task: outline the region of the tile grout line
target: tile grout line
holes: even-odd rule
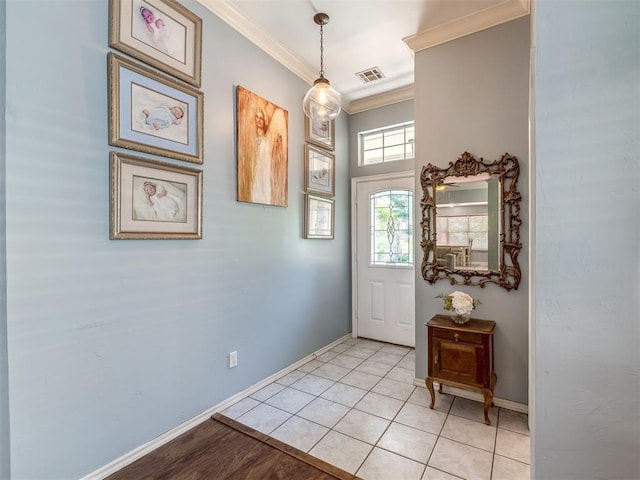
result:
[[[319,439],[309,451],[310,451],[324,438],[329,434],[329,432],[333,431],[346,436],[353,439],[364,443],[368,445],[371,445],[371,449],[364,459],[359,463],[357,467],[354,471],[353,474],[357,476],[357,473],[362,467],[376,447],[378,442],[384,435],[389,427],[393,422],[393,418],[389,423],[381,435],[377,439],[375,444],[370,444],[362,440],[351,436],[351,435],[335,430],[335,426],[339,424],[346,416],[354,410],[364,413],[372,415],[382,419],[387,420],[386,418],[360,410],[356,408],[358,404],[368,393],[378,393],[372,390],[385,378],[387,374],[391,372],[392,369],[396,367],[399,362],[406,357],[410,351],[410,349],[408,353],[407,351],[404,356],[393,365],[391,365],[389,370],[384,376],[380,376],[380,380],[376,381],[376,383],[366,390],[367,392],[359,401],[352,406],[348,406],[349,410],[330,428],[321,439]],[[372,375],[367,372],[359,371],[361,370],[356,370],[358,366],[362,365],[365,362],[370,360],[375,362],[375,360],[371,360],[371,357],[377,352],[382,351],[382,347],[381,349],[376,350],[368,357],[363,359],[359,357],[349,356],[352,358],[357,358],[362,360],[360,363],[350,369],[350,372],[344,375],[339,379],[334,382],[337,383],[341,383],[340,381],[350,373],[356,371],[367,374]],[[361,388],[354,385],[344,384],[342,385],[347,385],[356,388]],[[350,356],[346,353],[343,352],[338,355],[342,354]],[[331,363],[330,359],[329,361],[325,363]],[[328,387],[325,391],[330,388],[332,387]],[[367,347],[360,347],[365,349]],[[380,361],[375,363],[381,363]],[[313,372],[309,372],[310,375]],[[394,418],[394,420],[397,415],[397,413]],[[373,376],[378,376],[377,374]],[[390,453],[395,453],[394,451]],[[337,403],[341,404],[338,401]],[[320,395],[317,396],[320,397]],[[393,397],[388,397],[391,398]]]
[[[245,399],[250,399],[258,403],[248,410],[237,416],[237,420],[262,404],[278,410],[289,416],[283,421],[266,434],[270,435],[294,418],[306,421],[327,430],[304,452],[308,453],[319,445],[327,436],[332,431],[356,441],[364,443],[371,448],[363,460],[359,462],[354,472],[359,472],[377,448],[393,455],[419,464],[424,467],[422,471],[422,477],[426,472],[438,442],[442,438],[472,448],[484,451],[492,455],[491,460],[490,478],[493,478],[500,420],[503,408],[497,407],[496,424],[492,451],[488,451],[474,445],[448,438],[442,435],[445,425],[451,416],[475,422],[475,418],[470,418],[452,413],[454,403],[458,397],[452,395],[453,399],[445,411],[433,409],[446,414],[437,434],[396,421],[400,413],[409,405],[424,407],[421,403],[410,402],[411,397],[418,391],[419,386],[414,383],[388,377],[395,369],[401,369],[399,378],[405,378],[401,370],[411,370],[399,364],[409,358],[415,362],[415,350],[409,349],[402,354],[391,351],[384,351],[385,345],[377,349],[367,348],[375,345],[367,343],[365,347],[360,345],[360,349],[371,352],[369,356],[365,358],[348,354],[349,350],[368,340],[346,343],[336,344],[349,347],[341,351],[329,350],[324,353],[336,354],[327,360],[321,359],[316,355],[308,362],[297,369],[276,379],[271,383],[283,388],[260,401],[248,395],[236,403]],[[378,445],[393,424],[395,424],[430,434],[436,437],[434,444],[425,463]],[[375,417],[388,422],[381,434],[377,436],[373,444],[346,433],[335,430],[335,427],[354,411]],[[317,399],[322,399],[339,405],[347,409],[330,427],[298,415],[299,413]],[[372,413],[357,407],[364,398],[371,393],[393,400],[401,400],[401,405],[390,420],[379,413]],[[289,412],[266,402],[286,389],[290,389],[314,397],[294,412]],[[352,405],[321,396],[337,384],[347,387],[361,390],[366,392]],[[374,392],[374,389],[384,380],[410,385],[413,387],[410,393],[402,400],[386,393]],[[329,382],[330,385],[317,393],[303,390],[293,385],[310,375]],[[378,378],[375,382],[364,387],[355,380],[355,384],[343,383],[343,379],[355,372],[364,375],[370,375]],[[327,364],[347,371],[336,379],[320,376],[312,373]],[[388,370],[382,375],[371,373],[357,369],[367,362],[374,362],[385,366]],[[399,359],[392,364],[370,358],[378,353],[383,353],[395,356]],[[333,361],[341,355],[354,359],[360,362],[351,367]],[[278,382],[295,372],[302,375],[288,384]],[[322,363],[309,371],[299,370],[312,361],[317,361]],[[518,431],[518,424],[513,424],[512,429],[508,428],[504,430],[524,436],[528,436]],[[501,455],[505,458],[530,467],[527,463]],[[452,474],[435,467],[430,467],[436,470]],[[314,388],[312,383],[309,388]]]
[[[293,417],[301,418],[310,422],[328,429],[325,433],[306,453],[310,451],[324,438],[332,431],[348,437],[355,440],[372,446],[372,449],[362,462],[361,462],[356,470],[356,472],[363,466],[369,456],[376,447],[401,457],[425,466],[425,471],[428,464],[424,464],[406,456],[383,448],[384,447],[377,447],[377,444],[384,435],[404,406],[410,403],[408,400],[415,391],[417,387],[411,383],[407,383],[413,386],[413,389],[398,411],[391,420],[356,408],[357,404],[363,399],[361,399],[353,406],[343,404],[339,402],[333,402],[346,407],[350,409],[330,428],[316,422],[298,416],[297,413],[298,413],[317,398],[325,398],[320,396],[332,387],[328,387],[319,394],[313,396],[317,397],[302,407],[294,413],[288,412],[265,402],[282,391],[281,390],[266,398],[247,412],[245,414],[252,410],[261,404],[265,404],[271,407],[279,410],[290,415],[290,417],[281,424],[280,424],[268,433],[270,435],[283,425]],[[335,430],[335,426],[347,416],[352,410],[354,410],[371,415],[389,422],[384,431],[377,440],[375,444],[371,444],[348,434]],[[403,355],[397,355],[401,357],[394,365],[386,364],[382,364],[390,367],[388,372],[383,376],[381,376],[379,380],[367,390],[367,393],[373,393],[390,398],[395,399],[395,397],[391,397],[387,395],[373,392],[373,388],[379,384],[394,368],[398,367],[398,364],[411,353],[411,349]],[[364,359],[357,365],[349,369],[350,371],[337,380],[328,379],[325,377],[320,377],[319,375],[315,375],[316,377],[326,379],[334,382],[334,386],[337,383],[353,371],[358,371],[356,368],[366,361],[370,360],[376,363],[381,363],[370,359],[376,352],[380,352],[384,347],[381,348],[373,351],[373,353],[368,357]],[[308,375],[312,375],[315,370],[321,367],[319,367],[309,372],[302,372],[306,374],[304,375],[289,385],[277,384],[283,386],[283,390],[287,388],[291,388],[304,393],[310,393],[297,389],[292,385]],[[318,360],[326,364],[331,363],[331,360],[342,354],[349,355],[341,352],[328,361]],[[357,386],[346,384],[342,384],[364,390],[366,389]],[[398,424],[413,428],[404,424],[400,423]],[[364,349],[371,350],[365,347],[360,347]],[[337,364],[332,363],[332,365],[342,366]],[[277,378],[273,383],[277,383]],[[333,400],[324,399],[331,402]],[[398,380],[388,379],[389,380],[397,381]],[[354,358],[361,358],[359,357],[351,357]],[[360,371],[362,373],[369,373]],[[255,397],[254,400],[258,401]],[[284,375],[282,378],[288,375]],[[417,429],[417,430],[421,431],[423,430]]]
[[[434,452],[439,439],[441,438],[441,434],[443,430],[447,420],[449,417],[451,409],[453,405],[453,401],[455,401],[455,397],[450,404],[446,412],[446,416],[438,434],[437,435],[436,442],[435,442],[428,459],[427,460],[427,467],[429,467],[429,462]],[[435,408],[435,401],[434,403],[434,410]],[[434,395],[436,394],[434,391]],[[442,437],[445,438],[447,437]],[[445,472],[448,473],[450,472]]]
[[[401,406],[391,419],[388,419],[369,412],[365,412],[383,419],[389,421],[389,423],[377,440],[369,454],[365,458],[356,472],[360,470],[375,448],[377,448],[401,457],[424,466],[422,470],[421,477],[424,476],[427,467],[427,463],[423,463],[400,453],[389,450],[379,445],[379,443],[389,429],[393,424],[400,413],[406,405],[410,404],[409,400],[416,390],[417,388],[412,382],[408,383],[414,387],[412,391],[403,402]],[[370,391],[379,395],[394,399],[396,398],[372,391],[394,368],[404,368],[398,366],[402,361],[408,357],[412,350],[410,350],[404,354],[401,359],[394,364],[386,375],[381,378],[375,385],[371,387]],[[399,422],[395,422],[399,424],[422,432],[424,430],[417,429]]]
[[[403,401],[403,405],[400,407],[387,426],[384,431],[376,441],[372,449],[369,453],[365,458],[356,472],[360,470],[375,448],[378,448],[407,459],[425,466],[421,475],[421,479],[423,477],[427,467],[428,463],[423,464],[416,460],[408,457],[397,452],[394,452],[383,447],[379,447],[378,444],[398,416],[399,414],[406,405],[410,403],[408,401],[416,390],[417,387],[414,386],[412,393],[408,396],[406,400]],[[406,426],[410,428],[414,428],[398,422],[398,424]],[[424,430],[417,429],[416,430],[422,431]],[[378,418],[384,418],[383,416]],[[407,357],[405,355],[403,358]],[[388,398],[393,398],[392,396]],[[384,378],[386,377],[381,377]],[[376,414],[371,414],[374,415]],[[428,433],[430,432],[425,432]],[[435,443],[434,446],[435,448]]]
[[[293,417],[296,417],[310,422],[328,429],[322,437],[316,441],[312,447],[305,453],[307,453],[313,449],[330,431],[335,431],[350,438],[366,443],[359,439],[351,436],[347,434],[334,430],[334,427],[345,417],[353,410],[362,411],[355,408],[357,404],[353,406],[345,405],[339,402],[333,402],[346,407],[350,409],[342,416],[340,418],[331,428],[327,427],[326,426],[305,418],[297,415],[304,408],[318,398],[325,398],[320,396],[332,387],[328,387],[319,394],[315,395],[305,391],[297,389],[293,386],[293,384],[305,377],[313,374],[311,373],[317,369],[315,369],[310,372],[302,372],[306,374],[304,375],[289,385],[281,384],[277,384],[282,386],[283,386],[283,389],[273,394],[261,401],[254,398],[250,396],[244,398],[252,398],[260,403],[249,410],[238,417],[238,418],[243,415],[258,407],[261,403],[271,407],[279,410],[290,415],[290,417],[286,420],[280,424],[276,426],[269,432],[266,434],[270,435],[283,425]],[[315,398],[299,409],[296,412],[292,413],[270,404],[265,402],[276,395],[286,388],[291,388],[301,392],[309,394],[314,396]],[[376,352],[380,351],[383,347],[380,349],[374,350],[371,356],[364,359],[357,365],[351,368],[350,372],[355,370],[358,366],[368,360]],[[325,379],[329,380],[333,382],[332,386],[340,382],[341,379],[348,375],[348,372],[337,380],[328,379],[325,377],[321,377],[316,374],[316,377]],[[404,358],[408,355],[409,351],[402,356],[402,358],[396,364],[392,365],[388,373]],[[374,387],[385,377],[383,375],[371,388],[366,392],[371,392]],[[331,359],[326,362],[319,360],[325,364],[331,363]],[[344,384],[342,385],[347,385],[356,388],[361,388],[352,385]],[[292,372],[279,378],[283,378],[293,372]],[[341,354],[344,354],[339,352],[336,357]],[[314,356],[314,359],[317,359],[317,356]],[[332,364],[333,365],[341,366],[342,365]],[[278,379],[273,382],[277,383]],[[359,468],[363,465],[361,464],[358,468]],[[360,358],[358,357],[351,357],[354,358]],[[298,369],[294,371],[300,371]],[[368,413],[367,411],[362,413]],[[347,368],[346,366],[342,368]],[[365,371],[361,373],[366,373]],[[332,400],[324,399],[330,401]],[[382,418],[381,416],[377,418]],[[363,348],[367,349],[364,346]],[[375,448],[375,445],[372,446]],[[364,390],[366,389],[361,389]],[[373,415],[376,416],[378,415]],[[396,452],[391,452],[394,453]]]
[[[368,393],[378,393],[372,391],[393,369],[397,367],[400,362],[412,351],[410,350],[404,353],[406,354],[399,356],[401,357],[395,364],[391,365],[389,371],[377,381],[370,387],[366,390],[367,392],[357,403],[352,406],[349,406],[349,410],[326,432],[321,439],[319,439],[309,451],[311,451],[330,431],[334,431],[341,434],[353,439],[364,443],[372,447],[368,454],[365,457],[359,464],[355,470],[353,474],[357,476],[357,472],[360,470],[371,454],[375,448],[383,448],[381,447],[377,447],[377,445],[380,440],[384,435],[395,419],[402,408],[408,403],[408,399],[415,390],[415,388],[409,396],[403,403],[402,407],[398,411],[391,420],[362,410],[357,409],[357,406]],[[389,422],[389,423],[373,445],[360,439],[351,436],[351,435],[335,430],[335,426],[339,424],[347,415],[353,411],[353,410],[374,416],[382,419]],[[367,374],[374,375],[356,369],[365,362],[370,360],[375,362],[375,360],[371,360],[371,357],[376,353],[381,351],[383,347],[376,350],[368,357],[363,359],[359,357],[350,356],[346,351],[339,353],[338,355],[346,355],[352,358],[357,358],[361,360],[361,362],[353,367],[350,368],[350,372],[344,375],[334,382],[336,383],[341,383],[340,381],[351,373],[351,372],[356,371]],[[356,388],[362,388],[355,385],[345,384],[342,385],[347,385]],[[415,460],[409,458],[402,455],[401,456],[410,460],[415,461]],[[331,361],[337,357],[334,357],[326,363],[331,363]],[[388,395],[377,394],[382,396],[386,396]],[[329,389],[332,387],[328,387],[325,391]],[[390,452],[398,455],[396,452]],[[360,347],[365,349],[367,347]],[[383,449],[387,452],[389,450]],[[309,374],[313,374],[310,371]],[[334,363],[333,365],[338,365]],[[426,470],[426,464],[425,467]]]
[[[403,403],[403,404],[398,410],[394,416],[389,422],[389,423],[386,427],[382,433],[378,438],[372,448],[362,461],[359,466],[356,470],[355,475],[358,476],[357,474],[362,467],[375,449],[377,445],[397,417],[400,412],[408,402],[408,400],[415,390],[415,385],[412,392]],[[405,358],[408,353],[408,351],[395,365],[394,364],[387,374],[390,373],[393,368],[401,361]],[[376,385],[378,385],[386,376],[385,374],[368,392],[372,392]],[[422,473],[421,477],[424,476],[424,471],[427,469],[425,464],[425,468]],[[383,449],[387,452],[389,450]],[[396,454],[396,452],[390,452]],[[383,418],[382,416],[378,418]],[[405,458],[409,458],[404,456],[403,456]],[[410,459],[414,461],[416,460]]]
[[[495,453],[497,446],[497,442],[498,428],[500,421],[500,416],[501,410],[499,407],[496,419],[496,423],[495,436],[494,440],[492,456],[491,461],[490,475],[489,478],[493,480],[493,473],[495,461],[495,457],[496,453]]]

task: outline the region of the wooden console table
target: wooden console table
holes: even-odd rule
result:
[[[428,328],[428,375],[425,382],[431,396],[430,408],[434,408],[435,396],[433,385],[434,380],[440,384],[439,392],[442,393],[442,384],[451,386],[481,392],[484,398],[484,417],[486,425],[490,425],[488,411],[493,402],[494,387],[497,381],[497,376],[494,371],[493,346],[493,336],[496,323],[490,320],[471,319],[464,325],[455,324],[450,316],[444,315],[436,315],[425,324]]]

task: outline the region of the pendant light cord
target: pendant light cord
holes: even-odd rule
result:
[[[321,22],[320,27],[320,55],[321,53],[320,60],[320,77],[324,77],[323,58],[323,25]]]

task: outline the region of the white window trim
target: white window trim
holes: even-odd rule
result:
[[[415,160],[415,120],[377,128],[360,132],[357,133],[358,147],[358,167],[368,167],[374,165],[389,163],[406,160]],[[363,159],[364,153],[363,145],[365,136],[376,133],[383,133],[383,140],[385,132],[401,128],[403,126],[405,133],[405,141],[406,139],[406,131],[407,127],[414,127],[413,156],[410,157],[405,155],[403,159],[389,160],[385,160],[384,155],[384,141],[382,146],[383,154],[383,158],[381,162],[365,164]],[[404,145],[406,150],[407,142],[401,145]]]

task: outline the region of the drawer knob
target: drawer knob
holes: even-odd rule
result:
[[[458,342],[459,340],[459,333],[455,333],[454,336],[454,341]]]

